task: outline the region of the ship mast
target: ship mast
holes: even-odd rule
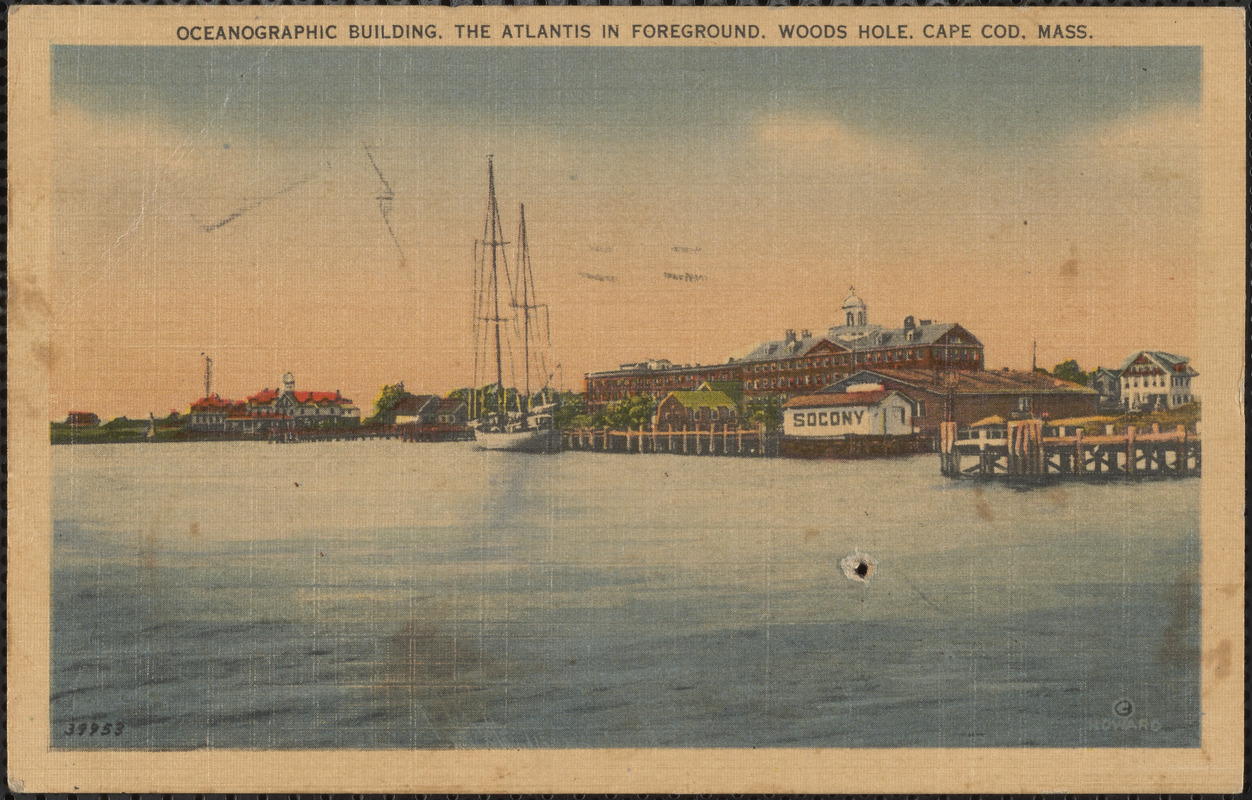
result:
[[[525,411],[529,413],[532,409],[533,399],[531,383],[531,324],[532,314],[543,308],[546,322],[547,305],[536,302],[536,294],[526,231],[524,204],[520,204],[519,216],[518,253],[516,265],[521,300],[520,304],[515,302],[514,307],[522,310],[526,375],[525,379],[526,401]],[[542,348],[536,356],[540,367],[547,368]],[[545,399],[546,403],[547,380],[545,375]],[[550,344],[550,334],[548,334],[548,344]]]
[[[524,350],[526,406],[525,411],[529,412],[531,408],[530,361],[530,314],[532,307],[531,301],[533,293],[530,278],[530,261],[526,233],[524,204],[519,204],[519,254],[517,268],[520,277],[522,301],[521,308],[523,315],[523,334]],[[519,400],[519,411],[521,405]]]
[[[491,246],[491,287],[493,308],[492,315],[488,320],[494,324],[495,359],[497,370],[497,413],[500,417],[502,425],[507,416],[507,406],[504,395],[502,361],[502,350],[500,324],[502,320],[499,307],[499,268],[498,259],[503,261],[504,255],[498,250],[509,243],[504,241],[494,183],[493,157],[488,155],[489,184],[488,205],[488,234],[491,239],[483,244]],[[507,269],[507,262],[503,267]]]

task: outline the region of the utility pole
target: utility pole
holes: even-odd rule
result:
[[[212,359],[203,353],[201,355],[205,357],[204,394],[204,398],[207,399],[211,396],[212,360]]]

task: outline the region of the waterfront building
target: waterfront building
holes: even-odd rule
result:
[[[189,410],[187,426],[197,430],[210,431],[225,431],[227,420],[232,411],[239,412],[242,408],[243,403],[238,403],[222,398],[218,394],[213,393],[192,403]]]
[[[585,376],[585,402],[590,410],[600,409],[609,402],[633,395],[649,395],[659,399],[671,391],[696,389],[702,382],[738,381],[744,398],[748,400],[777,397],[783,400],[816,390],[860,369],[919,369],[975,371],[984,370],[984,348],[980,340],[960,325],[906,316],[900,328],[889,328],[869,322],[868,306],[851,288],[841,307],[840,321],[820,336],[804,331],[786,330],[782,339],[761,343],[746,355],[715,366],[678,366],[661,358],[621,365],[617,371],[589,373]]]
[[[391,410],[395,424],[429,424],[435,420],[439,404],[439,398],[432,395],[406,395],[395,403]]]
[[[747,397],[773,395],[785,398],[812,391],[860,369],[922,369],[975,371],[984,369],[984,349],[982,343],[960,325],[906,316],[898,329],[868,323],[868,306],[851,288],[842,305],[843,323],[828,329],[824,336],[816,336],[805,330],[798,337],[793,330],[787,330],[783,340],[767,342],[754,349],[743,361],[744,392]]]
[[[290,419],[294,428],[314,427],[327,422],[334,424],[359,424],[360,412],[350,399],[343,397],[339,391],[296,391],[294,375],[289,371],[282,376],[282,390],[268,388],[257,394],[249,397],[246,402],[247,410],[250,415],[262,418],[283,418]]]
[[[887,389],[880,383],[850,385],[847,392],[820,393],[796,396],[783,403],[782,428],[784,436],[817,439],[839,438],[851,436],[906,436],[914,433],[913,424],[914,401],[900,391]]]
[[[1112,409],[1121,406],[1121,377],[1120,372],[1102,367],[1097,367],[1092,373],[1088,385],[1099,394],[1099,406],[1104,409]]]
[[[241,401],[233,404],[229,409],[222,430],[227,433],[234,434],[262,434],[275,430],[290,430],[292,426],[292,419],[289,415],[272,412],[257,412],[250,410],[246,402]]]
[[[620,365],[618,370],[588,373],[584,378],[584,402],[589,411],[601,410],[608,403],[634,396],[650,396],[658,400],[675,390],[695,391],[705,381],[731,381],[742,384],[742,368],[733,362],[717,365],[676,365],[664,359],[654,359],[646,361]]]
[[[1092,416],[1097,413],[1098,394],[1095,390],[1053,377],[1043,372],[1005,370],[947,371],[908,369],[883,370],[861,370],[822,389],[820,394],[839,394],[848,392],[858,384],[880,384],[885,389],[899,391],[913,401],[914,428],[921,433],[934,434],[945,419],[950,397],[952,418],[961,426],[993,416],[1008,418],[1015,413],[1058,419]]]
[[[65,423],[68,427],[78,428],[95,427],[99,425],[100,421],[98,415],[91,412],[85,412],[71,411],[67,416]]]
[[[237,434],[256,434],[276,430],[294,430],[332,425],[359,425],[360,413],[351,400],[342,396],[340,392],[295,391],[295,377],[289,372],[282,377],[282,390],[268,388],[241,401],[226,400],[215,393],[191,403],[187,426],[201,431]]]
[[[1195,400],[1192,384],[1194,378],[1199,375],[1190,365],[1188,358],[1161,351],[1141,350],[1127,358],[1123,363],[1119,372],[1121,382],[1120,395],[1122,406],[1127,410],[1145,410],[1172,409]]]
[[[468,421],[468,410],[467,403],[463,400],[455,398],[442,398],[437,401],[435,412],[435,421],[442,425],[465,425]]]
[[[699,430],[706,431],[721,431],[738,428],[738,404],[725,392],[708,389],[693,391],[674,391],[667,394],[658,405],[654,416],[655,428],[660,431]]]

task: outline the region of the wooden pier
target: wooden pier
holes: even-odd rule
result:
[[[1174,430],[1162,432],[1157,424],[1153,424],[1150,431],[1140,432],[1132,425],[1121,435],[1113,434],[1113,426],[1107,426],[1103,435],[1085,435],[1081,427],[1048,426],[1040,419],[1009,420],[1005,425],[958,429],[955,423],[942,423],[940,447],[941,473],[949,477],[959,478],[1058,479],[1164,477],[1197,477],[1201,471],[1201,443],[1199,434],[1180,425]]]
[[[932,437],[920,435],[855,435],[837,438],[782,437],[778,453],[783,457],[806,459],[830,459],[851,460],[907,456],[935,452]]]
[[[633,430],[622,430],[583,428],[562,430],[562,444],[564,450],[630,453],[665,453],[686,455],[749,456],[775,456],[778,450],[778,437],[761,429],[751,430],[725,428],[721,430],[693,429],[659,431],[640,428]]]
[[[263,437],[267,442],[280,444],[387,439],[397,439],[404,442],[444,442],[473,440],[473,432],[462,426],[440,425],[428,425],[422,426],[407,424],[356,429],[349,428],[320,430],[312,429],[270,432]]]

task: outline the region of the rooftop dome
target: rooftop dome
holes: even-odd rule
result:
[[[856,295],[854,287],[849,287],[849,294],[843,302],[842,309],[846,310],[851,309],[862,309],[866,308],[866,303]]]
[[[844,327],[867,326],[868,319],[866,303],[856,295],[854,287],[849,287],[849,294],[843,302],[842,309],[845,318]]]

